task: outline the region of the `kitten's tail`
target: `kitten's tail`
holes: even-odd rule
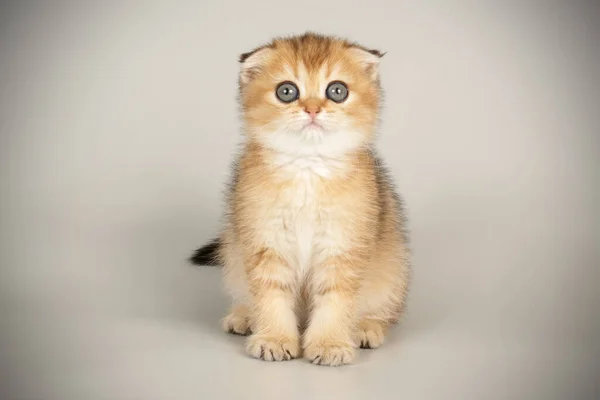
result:
[[[218,259],[218,255],[219,249],[221,245],[221,240],[217,238],[211,241],[207,244],[196,250],[189,260],[192,264],[198,265],[215,266],[219,265]]]

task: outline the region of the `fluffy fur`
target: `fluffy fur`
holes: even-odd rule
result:
[[[223,321],[225,331],[249,336],[245,349],[251,356],[269,361],[289,360],[303,355],[314,364],[337,365],[352,363],[359,347],[376,348],[382,344],[389,325],[397,322],[403,310],[410,278],[409,255],[400,200],[373,149],[382,97],[378,69],[381,53],[338,38],[309,34],[277,39],[240,57],[240,96],[246,141],[236,166],[228,195],[225,226],[219,238],[196,252],[191,260],[201,264],[216,261],[224,266],[224,284],[232,299],[232,308]],[[274,93],[277,85],[285,81],[295,82],[301,95],[290,104],[279,101]],[[347,100],[338,104],[326,98],[326,87],[332,81],[343,81],[350,91]],[[313,124],[308,110],[317,113]]]

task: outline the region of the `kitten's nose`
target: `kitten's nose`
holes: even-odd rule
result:
[[[317,114],[321,111],[321,110],[320,106],[316,105],[307,105],[306,107],[305,105],[304,111],[310,115],[311,119],[315,119]]]

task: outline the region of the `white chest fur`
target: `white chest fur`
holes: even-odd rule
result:
[[[282,159],[277,172],[280,178],[288,182],[274,198],[266,199],[264,211],[265,221],[267,225],[261,234],[269,245],[273,247],[301,276],[305,274],[317,254],[326,245],[334,240],[336,235],[332,222],[335,218],[335,211],[319,189],[319,185],[337,173],[341,167],[339,161],[314,156],[296,158]]]

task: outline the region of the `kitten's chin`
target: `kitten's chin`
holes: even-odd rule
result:
[[[316,127],[307,127],[299,131],[281,131],[273,132],[269,134],[261,135],[259,141],[268,148],[274,151],[289,154],[294,154],[298,156],[304,156],[319,155],[329,157],[339,157],[365,146],[365,136],[356,131],[328,130]]]
[[[326,133],[326,131],[323,126],[315,123],[311,123],[302,128],[298,133],[298,135],[302,135],[307,136],[308,139],[319,139],[321,135],[327,134]]]
[[[326,130],[325,129],[321,123],[315,121],[311,121],[304,125],[304,126],[301,131],[309,131],[313,130],[316,131],[320,131],[324,132]]]

